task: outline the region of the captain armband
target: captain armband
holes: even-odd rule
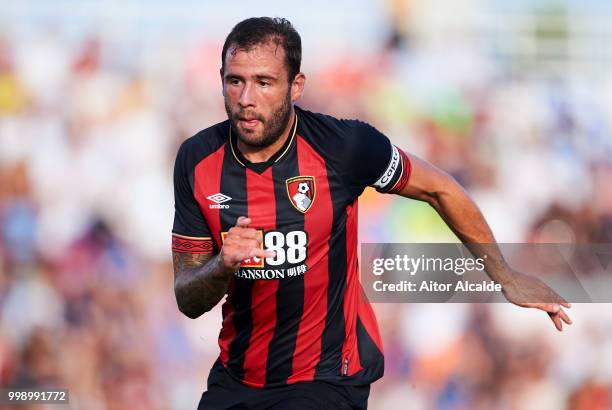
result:
[[[402,150],[397,148],[395,145],[391,145],[392,149],[391,158],[387,167],[381,176],[372,186],[376,188],[376,190],[382,193],[397,193],[402,191],[407,184],[411,173],[411,163],[409,158]]]

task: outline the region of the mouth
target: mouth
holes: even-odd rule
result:
[[[254,118],[238,118],[238,121],[242,127],[247,128],[255,128],[260,121],[258,119]]]

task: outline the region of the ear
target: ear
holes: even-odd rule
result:
[[[222,90],[222,94],[225,95],[224,81],[224,77],[223,68],[220,68],[220,72],[219,70],[221,80]]]
[[[305,84],[306,79],[305,75],[301,72],[295,76],[295,77],[291,84],[291,98],[292,102],[294,102],[298,100],[301,96],[303,92]]]

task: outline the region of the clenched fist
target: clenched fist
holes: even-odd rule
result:
[[[223,266],[228,271],[234,272],[238,270],[241,262],[250,258],[259,258],[274,257],[276,252],[268,251],[262,249],[262,238],[260,232],[254,229],[249,227],[252,219],[242,216],[237,219],[236,225],[229,230],[224,239],[220,255]]]

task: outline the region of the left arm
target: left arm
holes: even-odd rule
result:
[[[547,312],[558,330],[562,330],[562,321],[568,324],[572,323],[562,306],[569,308],[570,304],[539,279],[513,270],[508,266],[500,252],[490,228],[479,209],[463,188],[448,174],[429,163],[414,156],[407,154],[412,166],[409,182],[397,193],[402,196],[426,202],[433,207],[449,227],[476,257],[482,257],[486,251],[485,268],[488,275],[495,281],[502,285],[504,295],[510,302],[523,307],[536,308]]]

